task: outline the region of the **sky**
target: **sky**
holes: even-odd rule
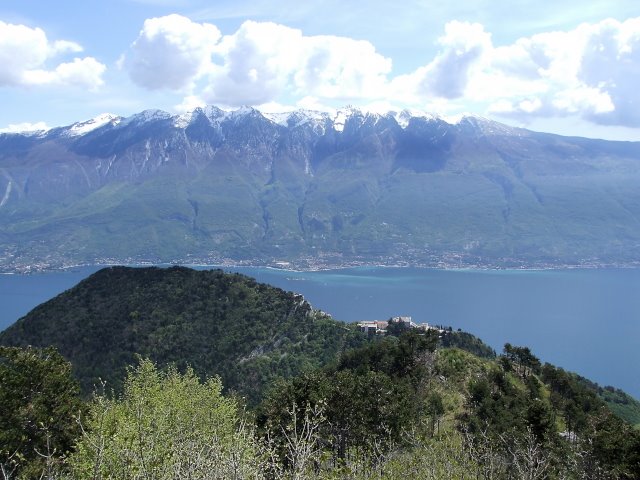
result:
[[[209,103],[231,110],[247,104],[272,113],[300,108],[330,111],[350,104],[374,112],[408,109],[448,116],[470,113],[533,130],[606,139],[640,141],[640,6],[636,0],[474,0],[453,2],[446,0],[322,0],[134,0],[86,1],[0,0],[0,131],[7,132],[49,128],[86,120],[106,112],[126,116],[154,107],[178,114]]]

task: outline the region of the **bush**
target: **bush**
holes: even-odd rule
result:
[[[157,480],[179,478],[259,478],[261,470],[258,459],[258,449],[253,440],[253,435],[240,420],[235,402],[222,396],[222,384],[216,377],[201,383],[190,368],[182,375],[174,367],[165,372],[158,370],[152,362],[143,359],[137,368],[130,370],[121,396],[115,399],[98,394],[92,402],[89,415],[85,422],[85,432],[68,463],[73,479],[96,478],[153,478]]]

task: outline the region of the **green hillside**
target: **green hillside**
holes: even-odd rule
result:
[[[640,432],[637,428],[638,402],[619,390],[600,387],[584,378],[542,362],[526,347],[507,344],[500,355],[465,332],[389,328],[387,335],[368,335],[313,309],[300,295],[264,285],[242,275],[174,267],[165,269],[113,267],[101,270],[68,291],[38,307],[0,335],[0,466],[6,478],[102,478],[401,479],[634,479],[640,477]],[[107,379],[107,388],[90,396],[86,394],[99,379]]]
[[[114,267],[101,270],[62,294],[36,308],[0,334],[0,344],[14,346],[54,346],[74,365],[74,372],[85,392],[90,392],[100,379],[118,390],[125,375],[126,367],[135,363],[138,355],[152,359],[162,365],[173,363],[182,368],[190,364],[201,376],[220,375],[226,388],[249,396],[252,401],[277,376],[292,376],[327,363],[345,348],[362,343],[363,337],[354,326],[347,326],[312,308],[302,296],[263,284],[240,274],[226,274],[219,270],[200,271],[179,267],[165,269]]]

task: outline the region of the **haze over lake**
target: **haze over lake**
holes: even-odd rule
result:
[[[411,315],[415,321],[450,326],[474,333],[500,352],[505,342],[529,346],[541,359],[579,373],[603,385],[612,384],[640,398],[640,351],[637,347],[640,331],[640,269],[506,270],[441,270],[410,268],[363,268],[310,272],[295,272],[262,268],[229,268],[285,289],[302,293],[313,306],[326,311],[339,320],[385,319],[397,315]],[[4,328],[38,304],[70,287],[97,269],[85,268],[74,271],[28,275],[0,275],[0,330]]]

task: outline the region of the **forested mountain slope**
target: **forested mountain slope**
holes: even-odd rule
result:
[[[302,296],[263,284],[239,274],[226,274],[219,270],[200,271],[179,267],[165,269],[153,267],[149,268],[112,267],[101,270],[62,294],[36,308],[0,334],[0,345],[55,346],[72,364],[84,390],[89,391],[101,379],[118,389],[125,375],[126,367],[136,362],[136,355],[150,358],[162,365],[173,363],[180,367],[190,365],[201,375],[220,375],[226,387],[254,398],[274,377],[296,375],[305,369],[326,364],[344,349],[363,341],[363,337],[353,326],[349,327],[312,308]]]
[[[526,347],[507,345],[499,356],[475,337],[463,332],[412,329],[402,324],[391,324],[386,335],[367,335],[314,309],[299,295],[261,284],[247,277],[210,270],[112,267],[103,269],[66,292],[39,306],[0,335],[0,465],[4,472],[17,471],[26,479],[56,472],[84,479],[101,470],[104,478],[121,475],[128,479],[145,472],[155,478],[173,478],[176,467],[207,476],[216,471],[253,472],[239,478],[364,478],[617,479],[633,480],[640,475],[640,432],[632,425],[638,419],[638,403],[616,388],[602,388],[574,374],[542,362]],[[88,393],[101,377],[109,383],[87,404]],[[242,415],[235,393],[245,396],[249,411]],[[85,391],[82,397],[71,372],[80,380]],[[221,377],[201,384],[211,374]],[[57,348],[70,363],[49,346]]]

